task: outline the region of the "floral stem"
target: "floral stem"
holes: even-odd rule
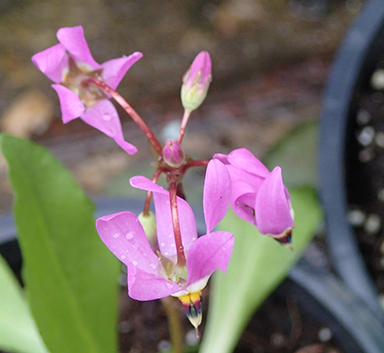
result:
[[[179,314],[179,306],[175,298],[171,297],[166,297],[161,299],[161,301],[166,311],[167,316],[170,335],[170,339],[172,344],[172,353],[183,353],[184,351],[183,337],[182,326]]]
[[[147,193],[145,201],[143,213],[144,215],[148,215],[149,214],[149,210],[152,197],[152,193],[151,191],[147,191]],[[157,183],[157,181],[162,172],[164,171],[163,168],[158,168],[160,169],[157,169],[153,177],[152,178],[152,182]]]
[[[183,244],[182,245],[182,240],[179,221],[179,217],[177,203],[177,181],[171,181],[169,186],[170,198],[171,211],[173,227],[175,239],[175,243],[177,252],[177,264],[180,266],[186,266],[186,261]]]
[[[186,130],[186,126],[188,122],[191,113],[192,112],[186,109],[185,108],[182,121],[179,132],[178,141],[181,144],[182,141]]]
[[[194,160],[187,162],[183,167],[183,172],[186,172],[189,168],[193,167],[200,166],[206,167],[208,165],[209,161],[210,160]]]
[[[162,148],[159,142],[152,131],[140,116],[129,104],[122,96],[104,82],[94,77],[90,77],[89,81],[95,84],[111,95],[115,100],[131,117],[142,130],[153,147],[158,155],[162,157]]]

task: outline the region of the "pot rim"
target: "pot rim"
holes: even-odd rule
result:
[[[323,98],[323,104],[321,116],[319,157],[320,195],[325,215],[327,227],[327,240],[332,260],[337,272],[356,294],[362,298],[380,318],[384,321],[384,312],[378,302],[376,290],[367,270],[361,255],[352,229],[347,220],[347,207],[344,162],[346,152],[345,149],[347,123],[349,115],[350,104],[355,89],[359,83],[361,73],[365,65],[371,65],[379,49],[384,42],[384,8],[382,0],[370,0],[365,6],[355,22],[351,27],[342,44],[334,61]]]

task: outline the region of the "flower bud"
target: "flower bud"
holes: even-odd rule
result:
[[[184,153],[180,143],[178,141],[172,140],[168,139],[170,140],[167,140],[163,149],[163,157],[165,162],[170,166],[174,168],[178,168],[179,167],[183,164],[184,160]]]
[[[181,90],[181,100],[184,108],[189,111],[192,111],[198,108],[204,100],[207,94],[212,77],[211,72],[211,60],[208,52],[202,50],[197,56],[188,70],[183,77],[183,84]]]
[[[149,211],[148,215],[144,215],[144,213],[143,212],[139,214],[138,218],[141,224],[142,225],[147,238],[150,244],[153,249],[157,248],[157,235],[156,218],[155,214],[153,212]]]

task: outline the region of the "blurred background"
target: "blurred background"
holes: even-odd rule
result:
[[[362,0],[175,0],[160,1],[140,0],[51,0],[47,1],[21,0],[0,0],[0,127],[1,131],[32,139],[46,146],[71,170],[78,181],[91,196],[105,195],[114,196],[132,195],[128,182],[131,176],[141,174],[151,177],[153,171],[148,163],[153,160],[147,142],[139,129],[124,112],[120,112],[125,138],[140,150],[135,156],[128,156],[111,139],[77,119],[66,125],[62,124],[59,102],[49,80],[30,61],[32,55],[57,43],[56,32],[61,27],[82,25],[93,56],[100,63],[140,50],[145,56],[130,69],[118,88],[119,93],[135,108],[156,134],[165,138],[177,128],[183,112],[179,97],[182,76],[200,50],[209,50],[213,64],[213,81],[206,101],[191,117],[184,143],[185,152],[195,159],[211,157],[214,152],[227,153],[235,148],[246,147],[261,159],[291,133],[305,137],[285,160],[299,161],[296,177],[309,184],[316,184],[316,124],[320,114],[322,94],[332,60],[348,28],[364,4]],[[0,162],[0,212],[10,211],[12,200],[11,190],[7,181],[5,162]],[[295,178],[288,170],[288,184],[295,184]],[[189,187],[193,188],[195,177],[191,174]],[[296,132],[305,130],[304,135]]]

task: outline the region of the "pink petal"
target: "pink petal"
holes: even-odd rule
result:
[[[203,201],[205,221],[207,226],[207,233],[210,233],[213,229],[222,219],[227,212],[231,196],[231,183],[230,176],[224,164],[216,159],[212,159],[208,164],[206,171],[204,186]]]
[[[193,243],[188,253],[187,260],[188,279],[187,284],[187,289],[194,284],[205,279],[218,269],[225,273],[232,251],[234,243],[234,237],[230,232],[217,231],[201,237]]]
[[[96,227],[100,237],[105,244],[118,259],[127,265],[131,263],[139,269],[150,274],[158,276],[159,263],[158,258],[154,253],[147,239],[142,226],[136,216],[132,213],[127,211],[113,214],[99,218],[96,222]]]
[[[269,171],[251,152],[244,148],[240,148],[233,151],[228,155],[228,160],[230,164],[240,169],[248,172],[262,177],[266,177],[269,175]]]
[[[107,99],[103,99],[95,105],[89,108],[81,115],[81,119],[93,127],[99,130],[108,136],[112,138],[129,154],[133,154],[137,152],[137,148],[125,141],[123,135],[120,120],[117,112],[115,108],[111,102]]]
[[[254,206],[255,205],[256,195],[252,186],[244,181],[232,181],[232,192],[231,203],[233,211],[241,218],[246,221],[256,225]]]
[[[154,192],[154,197],[156,214],[158,243],[161,253],[166,257],[171,258],[175,256],[176,252],[173,227],[171,213],[169,192],[164,189],[143,176],[137,176],[130,179],[131,186],[141,189]],[[197,238],[197,234],[195,218],[192,209],[186,201],[178,197],[177,199],[179,218],[180,228],[184,250],[187,252],[191,245]]]
[[[214,154],[212,158],[212,159],[216,159],[220,160],[223,164],[227,165],[229,164],[228,159],[228,155],[221,154],[217,153],[219,154]]]
[[[169,296],[185,289],[175,283],[168,281],[162,277],[144,271],[135,266],[131,263],[128,263],[128,291],[129,295],[132,299],[145,301],[149,300],[153,300]]]
[[[154,198],[156,214],[158,243],[161,253],[168,258],[173,259],[176,255],[175,239],[171,214],[170,199],[169,193],[166,194],[154,192]],[[192,209],[186,201],[178,197],[177,202],[181,235],[184,249],[187,253],[192,244],[197,238],[196,221]]]
[[[61,85],[57,84],[53,84],[52,87],[57,93],[59,97],[62,113],[62,117],[63,123],[67,123],[72,120],[82,115],[85,110],[84,106],[77,95],[67,88]]]
[[[189,89],[196,81],[196,77],[199,73],[201,70],[201,76],[199,80],[199,82],[203,87],[205,84],[205,82],[210,75],[212,70],[212,65],[209,53],[205,51],[201,51],[196,57],[191,65],[186,85]]]
[[[286,189],[283,183],[281,171],[281,167],[276,167],[261,185],[257,195],[255,204],[256,222],[259,231],[263,234],[268,234],[274,236],[278,236],[284,234],[286,230],[293,228],[294,224],[291,214],[289,202],[286,195]]]
[[[68,27],[59,29],[57,33],[57,37],[59,41],[68,51],[73,56],[83,62],[89,65],[94,69],[99,69],[101,66],[94,60],[90,51],[88,45],[84,36],[84,31],[81,25],[74,27]]]
[[[136,52],[129,56],[111,60],[104,63],[100,66],[103,68],[102,76],[104,80],[112,89],[116,89],[121,80],[124,76],[128,69],[137,61],[143,56],[141,52]]]
[[[62,44],[58,44],[43,51],[36,54],[32,57],[32,60],[39,70],[43,72],[46,76],[54,82],[57,83],[61,82],[63,79],[63,73],[66,68],[68,68],[68,55],[66,54],[66,50]]]
[[[130,179],[130,184],[131,186],[139,189],[144,190],[160,193],[167,195],[169,195],[168,191],[167,191],[162,187],[154,183],[150,180],[147,178],[143,176],[135,176]]]

